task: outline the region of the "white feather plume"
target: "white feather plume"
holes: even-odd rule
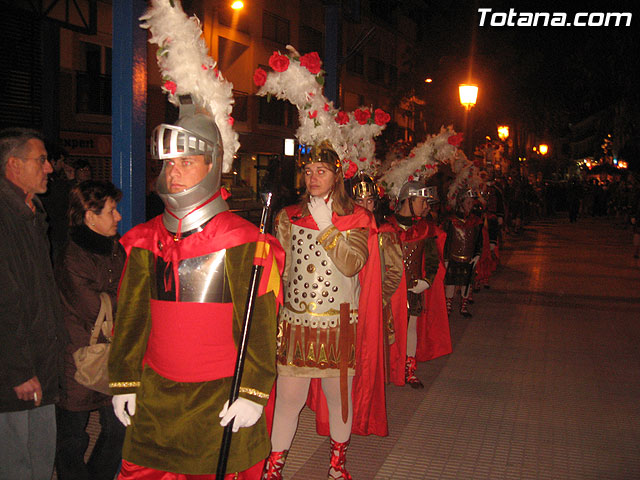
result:
[[[401,188],[407,181],[415,179],[423,181],[434,175],[441,164],[448,164],[456,174],[470,164],[463,152],[456,146],[457,142],[450,143],[450,139],[457,134],[451,126],[441,128],[438,134],[431,135],[423,142],[414,147],[407,157],[396,157],[388,158],[382,168],[384,172],[380,179],[382,186],[392,198],[397,197]]]
[[[169,99],[174,105],[179,105],[178,96],[190,94],[196,104],[205,109],[212,115],[220,131],[224,150],[223,161],[223,172],[229,172],[232,166],[233,158],[239,147],[238,134],[233,129],[231,116],[233,101],[232,84],[224,79],[216,67],[216,62],[208,54],[208,48],[202,37],[202,31],[198,17],[187,17],[178,0],[150,0],[151,6],[140,19],[142,28],[150,29],[151,35],[149,42],[159,46],[157,57],[159,67],[162,72],[164,81],[163,90],[169,95]]]
[[[279,99],[289,101],[298,108],[300,126],[295,134],[300,144],[316,145],[326,141],[330,143],[342,162],[345,173],[354,174],[354,168],[374,176],[377,165],[375,158],[375,146],[374,137],[381,133],[389,119],[388,115],[382,111],[378,112],[380,117],[376,119],[375,113],[364,106],[357,110],[369,112],[370,120],[360,123],[354,113],[341,112],[323,95],[323,70],[314,75],[306,66],[302,66],[300,60],[301,55],[289,44],[285,54],[289,60],[288,67],[281,71],[271,71],[266,74],[266,79],[257,94],[261,96],[272,95]]]

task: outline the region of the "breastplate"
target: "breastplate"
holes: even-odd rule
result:
[[[422,270],[425,246],[425,240],[423,239],[413,242],[406,242],[402,244],[403,256],[403,260],[407,282],[407,287],[412,288],[416,280],[423,278]]]
[[[475,234],[476,230],[472,227],[470,228],[463,223],[459,223],[455,221],[452,224],[453,230],[453,234],[450,252],[453,260],[460,261],[470,261],[475,250]]]
[[[315,239],[319,231],[293,225],[290,250],[291,260],[287,283],[285,287],[285,304],[281,312],[281,318],[291,324],[307,326],[314,328],[324,328],[335,327],[339,325],[340,304],[345,303],[350,303],[350,323],[357,323],[357,309],[360,289],[358,276],[348,277],[342,274],[337,268],[324,249]]]
[[[178,277],[179,301],[186,302],[211,303],[231,303],[231,296],[226,274],[225,263],[226,250],[225,249],[205,255],[186,259],[179,261],[177,271]],[[176,301],[176,286],[173,265],[165,263],[163,259],[159,257],[156,263],[156,280],[158,300]]]

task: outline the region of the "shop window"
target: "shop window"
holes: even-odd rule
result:
[[[111,48],[86,42],[80,42],[81,53],[76,74],[76,113],[106,115],[111,116],[111,64],[112,52]]]
[[[348,59],[347,64],[347,70],[352,73],[363,75],[364,73],[364,61],[362,53],[355,53]]]
[[[290,25],[289,20],[278,16],[264,10],[263,15],[263,38],[268,39],[286,46],[290,41]]]
[[[299,52],[303,54],[311,52],[317,52],[321,58],[324,58],[323,51],[324,53],[323,44],[323,36],[321,32],[311,27],[302,25],[300,28],[299,43],[300,48]]]

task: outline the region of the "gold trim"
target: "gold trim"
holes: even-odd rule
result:
[[[451,258],[456,261],[461,262],[469,262],[471,259],[471,257],[465,256],[460,256],[453,254],[451,254]]]
[[[240,387],[239,392],[242,393],[248,394],[263,399],[267,399],[269,398],[269,394],[260,391],[252,388],[244,387]]]
[[[335,225],[331,225],[326,232],[319,237],[318,240],[319,243],[323,243],[337,228],[336,229]]]
[[[329,251],[335,248],[338,241],[338,239],[339,235],[335,235],[335,236],[331,242],[327,245],[325,246],[325,250],[328,251]]]
[[[109,385],[110,388],[126,388],[137,387],[141,386],[139,381],[133,381],[131,382],[110,382]]]
[[[339,315],[340,311],[335,309],[331,309],[323,313],[316,313],[310,310],[310,309],[306,302],[300,302],[300,305],[306,309],[302,310],[297,310],[292,306],[290,302],[286,302],[284,305],[286,309],[294,313],[299,314],[306,314],[319,317],[326,316],[332,316]],[[357,309],[351,309],[350,312],[352,314],[358,311]],[[312,301],[309,305],[316,305]]]

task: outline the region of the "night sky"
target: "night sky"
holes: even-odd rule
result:
[[[531,130],[558,136],[567,135],[568,125],[622,102],[632,111],[629,128],[638,132],[640,61],[640,3],[628,1],[571,2],[526,2],[513,1],[451,2],[429,2],[421,23],[422,41],[415,54],[417,67],[411,74],[433,77],[435,82],[424,87],[426,96],[433,106],[434,123],[446,122],[448,118],[459,124],[460,115],[454,108],[457,97],[456,85],[470,77],[480,88],[475,114],[479,128],[493,129],[495,123],[522,122]],[[479,26],[480,18],[479,8],[491,8],[493,12],[508,12],[511,7],[517,12],[566,12],[570,21],[577,12],[633,12],[631,27],[490,27],[488,15],[484,26]]]

